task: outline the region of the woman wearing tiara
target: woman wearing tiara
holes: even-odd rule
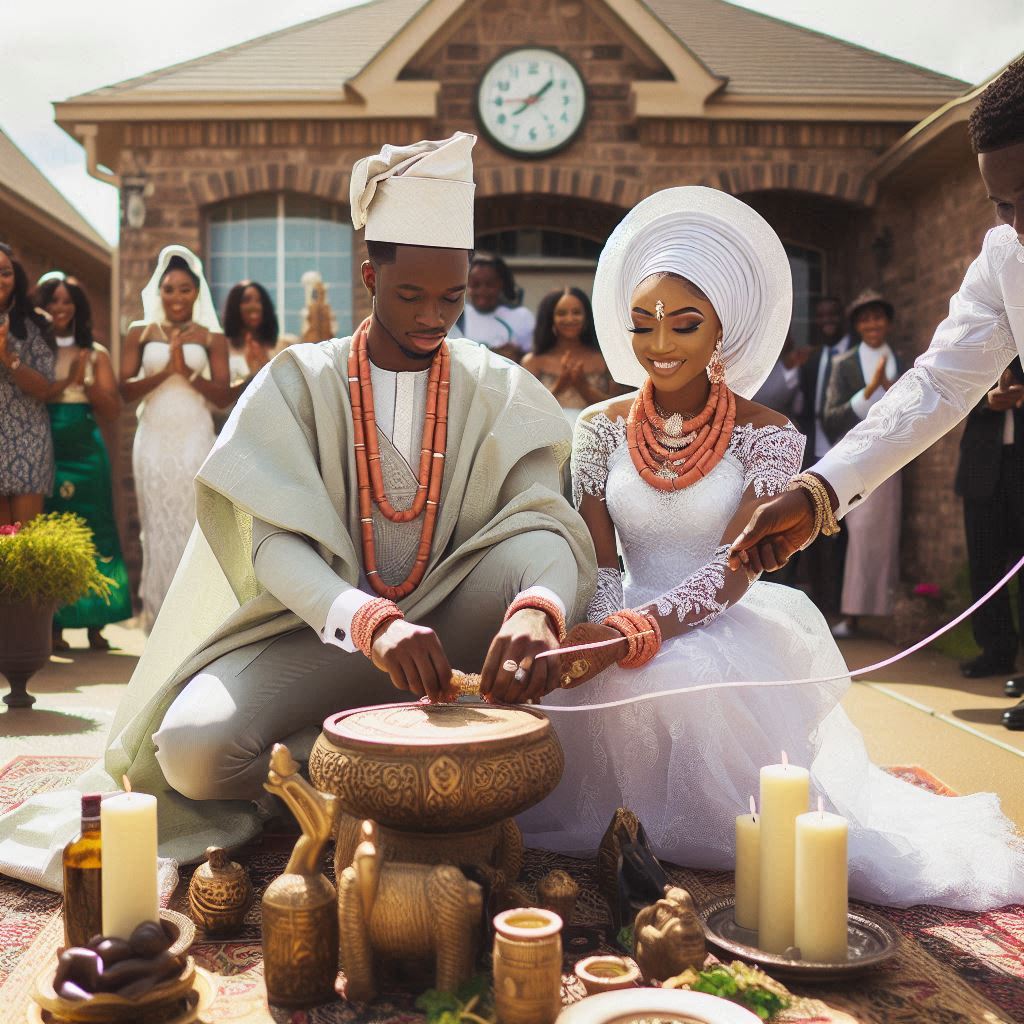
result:
[[[783,246],[766,221],[739,200],[708,188],[668,189],[641,202],[615,230],[601,256],[594,287],[595,319],[602,350],[613,378],[640,391],[593,406],[580,417],[573,444],[574,499],[592,534],[600,567],[597,593],[576,638],[619,641],[587,654],[578,674],[546,700],[566,755],[564,780],[548,799],[519,819],[528,844],[567,853],[591,855],[616,807],[627,806],[640,817],[656,855],[687,866],[729,870],[734,863],[734,822],[756,790],[760,766],[778,762],[782,752],[811,771],[813,785],[828,806],[850,819],[850,892],[860,898],[887,904],[934,903],[977,910],[1024,898],[1024,854],[994,795],[942,798],[896,779],[870,763],[861,736],[838,703],[849,683],[847,668],[822,616],[804,594],[727,568],[728,545],[760,502],[780,492],[800,469],[804,439],[785,418],[750,401],[779,355],[791,316],[791,277]],[[684,692],[637,702],[631,699],[670,690]],[[618,572],[617,540],[626,572]]]
[[[172,245],[161,251],[155,271],[142,292],[143,319],[132,324],[127,335],[121,371],[121,393],[126,402],[141,401],[132,460],[142,530],[143,560],[141,588],[143,626],[148,632],[162,604],[196,519],[193,479],[214,444],[214,431],[210,405],[221,408],[230,402],[227,346],[198,257],[184,246]]]

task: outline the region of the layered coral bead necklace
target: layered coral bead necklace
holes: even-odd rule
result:
[[[362,553],[365,574],[372,588],[383,597],[396,601],[408,596],[421,582],[426,570],[437,520],[445,460],[450,382],[450,357],[447,343],[443,342],[435,354],[429,370],[425,416],[416,492],[412,505],[407,510],[395,510],[385,492],[374,410],[371,372],[367,346],[370,321],[369,317],[359,327],[354,335],[348,359],[348,380],[353,421]],[[406,523],[424,515],[415,562],[407,578],[394,587],[381,580],[376,560],[372,513],[374,503],[384,517],[393,523]]]
[[[664,416],[655,404],[653,382],[649,377],[636,396],[627,418],[627,445],[634,465],[642,479],[651,486],[661,491],[677,491],[708,475],[721,460],[728,448],[735,423],[736,409],[735,396],[724,382],[712,382],[707,402],[701,411],[688,419],[678,414]]]

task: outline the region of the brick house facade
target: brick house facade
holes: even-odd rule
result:
[[[457,130],[479,132],[474,102],[482,70],[504,52],[525,45],[555,48],[582,70],[589,110],[582,131],[565,149],[541,159],[516,158],[481,138],[475,150],[477,236],[543,232],[599,246],[630,207],[654,191],[678,184],[705,184],[734,193],[762,212],[812,271],[805,307],[821,292],[848,298],[867,285],[881,285],[897,306],[896,345],[907,359],[923,349],[992,219],[966,144],[962,100],[944,128],[921,132],[921,123],[965,91],[961,83],[715,0],[381,0],[57,105],[57,121],[84,143],[90,167],[145,203],[142,225],[121,224],[118,320],[122,329],[139,314],[139,293],[162,246],[182,242],[210,261],[214,219],[243,201],[283,195],[328,204],[338,219],[347,213],[349,169],[354,161],[386,143],[445,137]],[[950,484],[956,445],[949,438],[908,471],[904,563],[907,578],[949,579],[963,560],[963,541]],[[140,554],[131,476],[132,418],[126,416],[120,451],[121,527],[128,561],[137,568]],[[341,293],[352,296],[338,329],[344,334],[369,310],[358,275],[363,239],[356,233]]]

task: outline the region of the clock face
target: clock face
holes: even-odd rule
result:
[[[528,48],[507,52],[492,63],[484,74],[477,92],[477,109],[479,121],[489,139],[500,148],[525,156],[547,155],[567,145],[582,126],[586,111],[586,90],[582,78],[572,63],[556,51],[540,48]]]

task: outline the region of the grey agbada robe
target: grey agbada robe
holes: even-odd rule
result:
[[[304,623],[260,586],[250,562],[252,517],[309,538],[341,579],[356,586],[359,578],[357,481],[351,446],[352,417],[347,384],[347,359],[351,338],[287,348],[262,370],[240,399],[217,443],[196,478],[197,523],[149,641],[114,717],[103,762],[78,779],[74,789],[36,796],[0,819],[0,872],[58,891],[61,886],[60,850],[79,828],[80,792],[119,790],[125,774],[134,789],[158,795],[161,856],[182,862],[199,859],[208,845],[233,846],[252,838],[261,828],[255,806],[245,801],[190,801],[169,788],[156,759],[152,736],[181,687],[209,662],[245,644],[276,636]],[[503,483],[512,469],[564,463],[571,443],[568,425],[556,401],[532,375],[473,342],[450,341],[452,357],[447,452],[439,514],[426,575],[416,591],[398,604],[412,621],[429,613],[453,591],[494,544],[523,532],[550,531],[566,540],[579,567],[579,588],[568,616],[580,618],[592,593],[596,564],[591,538],[581,518],[560,495],[536,482],[497,507]]]

